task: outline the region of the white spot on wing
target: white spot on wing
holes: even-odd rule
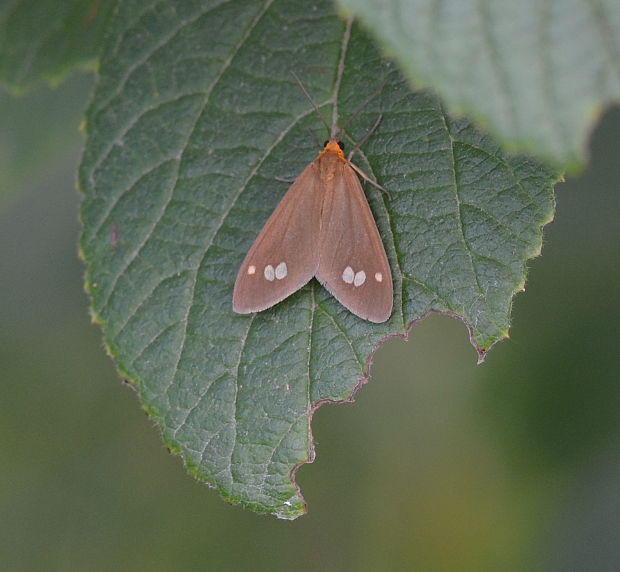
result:
[[[381,272],[377,272],[376,274],[375,272],[375,280],[378,282],[382,282],[383,278],[383,276]]]
[[[360,286],[364,283],[366,279],[366,275],[364,271],[362,270],[355,274],[354,280],[353,282],[356,287]]]
[[[285,262],[280,262],[275,269],[275,277],[280,280],[287,276],[287,266]]]
[[[350,266],[347,266],[343,272],[342,277],[343,281],[348,284],[354,283],[353,282],[355,275],[355,274],[353,270]]]
[[[269,281],[273,281],[275,277],[275,273],[274,269],[272,265],[267,265],[264,270],[264,277]]]
[[[255,274],[256,270],[256,268],[254,265],[250,265],[248,268],[247,273],[248,275],[252,275]]]

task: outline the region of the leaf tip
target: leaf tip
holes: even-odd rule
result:
[[[294,520],[301,516],[307,514],[307,505],[303,497],[298,490],[295,494],[284,500],[279,508],[275,508],[271,513],[277,518],[283,520]]]
[[[485,359],[488,352],[488,350],[480,348],[478,348],[477,351],[478,357],[477,361],[477,365],[479,365],[483,363]]]

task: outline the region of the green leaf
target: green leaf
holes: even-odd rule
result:
[[[57,85],[74,67],[92,67],[98,54],[116,2],[101,0],[6,0],[0,7],[0,81],[14,91],[23,91],[42,79]]]
[[[309,421],[320,403],[348,400],[368,377],[372,354],[386,337],[405,334],[413,322],[434,310],[463,318],[480,355],[507,333],[512,295],[523,286],[525,260],[541,251],[541,227],[552,218],[554,173],[526,157],[510,157],[467,122],[450,119],[433,93],[412,92],[395,67],[382,59],[366,34],[338,18],[329,1],[306,7],[295,1],[175,3],[123,2],[101,64],[101,75],[87,119],[87,142],[79,180],[84,193],[82,247],[94,317],[103,327],[106,343],[122,374],[136,386],[145,409],[157,421],[167,447],[182,456],[192,475],[216,487],[227,500],[290,520],[305,512],[305,502],[293,479],[297,467],[315,458]],[[317,154],[306,128],[322,129],[321,123],[290,73],[295,70],[328,119],[337,101],[341,125],[375,92],[379,92],[346,128],[349,141],[360,140],[382,113],[384,121],[357,157],[357,164],[392,192],[391,201],[373,187],[365,188],[390,259],[395,287],[395,309],[388,323],[377,325],[359,319],[336,302],[316,281],[268,311],[249,316],[232,313],[231,298],[236,273],[250,245],[288,187],[276,179],[296,176]]]
[[[509,149],[531,152],[561,167],[572,169],[583,166],[587,152],[587,139],[605,104],[620,100],[620,3],[616,0],[576,0],[569,2],[541,2],[537,0],[480,2],[475,0],[392,0],[381,2],[370,0],[339,0],[353,14],[358,15],[399,63],[416,87],[430,86],[438,91],[450,111],[475,117],[500,138]]]

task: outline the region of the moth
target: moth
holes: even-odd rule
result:
[[[390,317],[393,305],[392,277],[384,246],[357,173],[370,182],[368,177],[344,155],[343,144],[335,140],[332,129],[332,136],[317,157],[301,172],[274,211],[247,254],[238,272],[233,293],[233,311],[243,314],[263,311],[280,302],[315,278],[345,307],[358,317],[376,323],[384,322]]]

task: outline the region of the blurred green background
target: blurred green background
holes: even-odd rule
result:
[[[557,186],[557,221],[546,228],[543,257],[531,262],[527,292],[516,297],[510,340],[498,344],[479,367],[464,324],[444,316],[433,316],[414,326],[408,343],[393,339],[377,353],[371,381],[360,391],[355,405],[323,406],[313,418],[318,460],[298,471],[310,514],[293,522],[278,521],[230,506],[186,474],[179,459],[168,454],[132,391],[121,383],[102,347],[99,329],[90,324],[82,281],[84,269],[77,256],[79,198],[74,181],[83,140],[77,129],[92,85],[92,76],[76,75],[53,91],[43,86],[18,100],[0,92],[0,370],[3,378],[0,405],[0,570],[23,570],[360,570],[620,570],[620,287],[620,160],[620,109],[609,111],[593,135],[591,163],[581,177]]]

